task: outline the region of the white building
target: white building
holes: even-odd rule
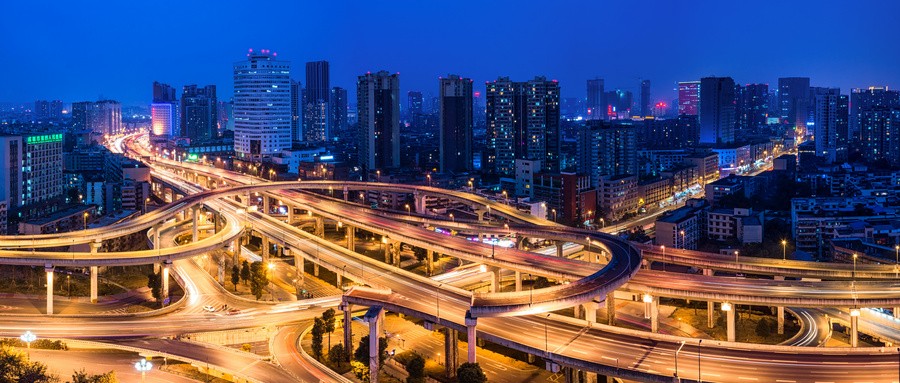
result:
[[[178,134],[179,119],[177,114],[178,110],[176,104],[168,102],[164,103],[151,103],[151,133],[153,137],[159,137],[165,139],[171,139]]]
[[[247,56],[247,60],[234,63],[234,99],[233,114],[235,127],[234,142],[234,149],[237,157],[245,160],[260,161],[291,147],[291,122],[292,118],[291,101],[290,62],[276,60],[277,53],[266,50],[255,52],[251,49]]]

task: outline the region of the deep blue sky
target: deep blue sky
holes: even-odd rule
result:
[[[382,69],[401,73],[402,93],[413,89],[436,94],[437,77],[452,72],[475,79],[477,88],[502,74],[519,81],[541,74],[561,82],[563,97],[585,96],[585,79],[601,75],[609,88],[620,87],[636,91],[639,78],[651,79],[654,100],[675,98],[674,83],[708,75],[733,76],[739,83],[766,82],[774,86],[779,76],[810,76],[814,85],[848,88],[882,84],[900,87],[900,50],[897,41],[900,30],[900,2],[892,1],[576,1],[518,0],[359,2],[338,0],[330,1],[36,1],[12,0],[4,2],[0,36],[0,101],[30,102],[35,99],[92,100],[101,95],[128,104],[148,104],[154,79],[180,87],[189,83],[218,85],[220,99],[229,99],[232,91],[231,63],[243,59],[248,48],[269,48],[294,64],[296,78],[304,82],[303,62],[324,59],[330,61],[332,85],[354,89],[356,75]]]

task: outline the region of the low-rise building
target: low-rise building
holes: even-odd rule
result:
[[[655,243],[661,245],[671,248],[692,249],[696,249],[705,227],[706,213],[709,208],[708,202],[703,199],[689,199],[683,207],[668,212],[660,216],[655,223]]]
[[[731,209],[718,209],[710,210],[707,215],[706,237],[710,239],[720,241],[736,241],[742,243],[758,243],[762,242],[763,236],[763,227],[764,217],[762,212],[755,212],[751,209],[741,208],[735,208]]]
[[[633,175],[621,175],[617,176],[600,176],[598,195],[599,193],[600,208],[603,218],[610,222],[616,221],[622,219],[625,215],[636,213],[638,204],[638,196],[635,192],[637,185],[637,177]]]

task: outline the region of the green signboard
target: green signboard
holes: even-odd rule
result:
[[[50,134],[29,136],[26,137],[26,144],[32,145],[33,144],[40,144],[57,142],[61,142],[63,137],[63,133],[58,133],[54,134]]]

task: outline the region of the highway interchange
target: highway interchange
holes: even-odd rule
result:
[[[678,355],[682,381],[698,381],[698,366],[704,381],[819,382],[885,382],[898,380],[898,351],[884,348],[823,348],[752,345],[732,342],[704,341],[626,329],[546,313],[568,307],[599,302],[615,289],[670,297],[767,306],[856,308],[900,306],[900,286],[889,280],[895,277],[893,265],[865,265],[852,272],[846,264],[812,264],[801,262],[730,258],[633,246],[611,236],[563,227],[516,211],[503,204],[463,193],[430,188],[366,183],[292,182],[260,184],[261,180],[210,167],[155,159],[151,164],[155,176],[187,189],[188,196],[140,219],[110,229],[98,228],[86,233],[0,238],[0,263],[96,266],[98,261],[113,264],[147,264],[169,259],[187,294],[182,308],[157,316],[114,318],[79,318],[55,316],[4,317],[0,330],[4,335],[15,336],[28,329],[40,328],[43,337],[90,338],[148,350],[169,349],[188,354],[202,351],[174,340],[147,339],[176,336],[188,332],[267,326],[304,321],[319,313],[306,303],[294,302],[276,306],[231,302],[247,311],[238,316],[210,316],[198,308],[227,299],[227,293],[189,258],[231,242],[245,227],[234,223],[244,221],[258,233],[356,282],[363,281],[376,290],[352,288],[343,300],[361,305],[366,302],[464,331],[466,312],[476,313],[478,337],[551,360],[559,365],[644,381],[672,381],[676,351],[683,343],[687,344]],[[515,292],[474,293],[376,261],[309,233],[227,198],[247,191],[258,192],[330,220],[468,261],[567,282],[550,288]],[[459,200],[470,206],[488,207],[491,216],[504,219],[508,227],[495,222],[450,222],[435,216],[417,217],[431,225],[491,234],[507,233],[579,243],[589,236],[591,245],[604,250],[611,261],[598,263],[551,256],[515,249],[497,251],[490,246],[460,238],[446,236],[409,223],[395,212],[373,211],[365,206],[304,191],[346,187],[351,191],[382,190],[425,194]],[[143,254],[33,252],[27,249],[91,242],[151,228],[200,203],[226,218],[224,228],[187,246],[163,247]],[[714,270],[779,276],[829,279],[821,282],[704,276],[640,269],[642,254],[644,259]],[[246,371],[260,381],[332,380],[307,363],[300,362],[293,373]],[[230,186],[202,194],[196,182],[185,182],[188,173],[205,174],[207,182],[227,179]],[[296,355],[295,333],[278,333],[276,353]],[[236,363],[235,358],[209,351],[225,368]],[[896,330],[887,319],[871,318],[886,334]],[[129,150],[141,150],[132,139]]]

